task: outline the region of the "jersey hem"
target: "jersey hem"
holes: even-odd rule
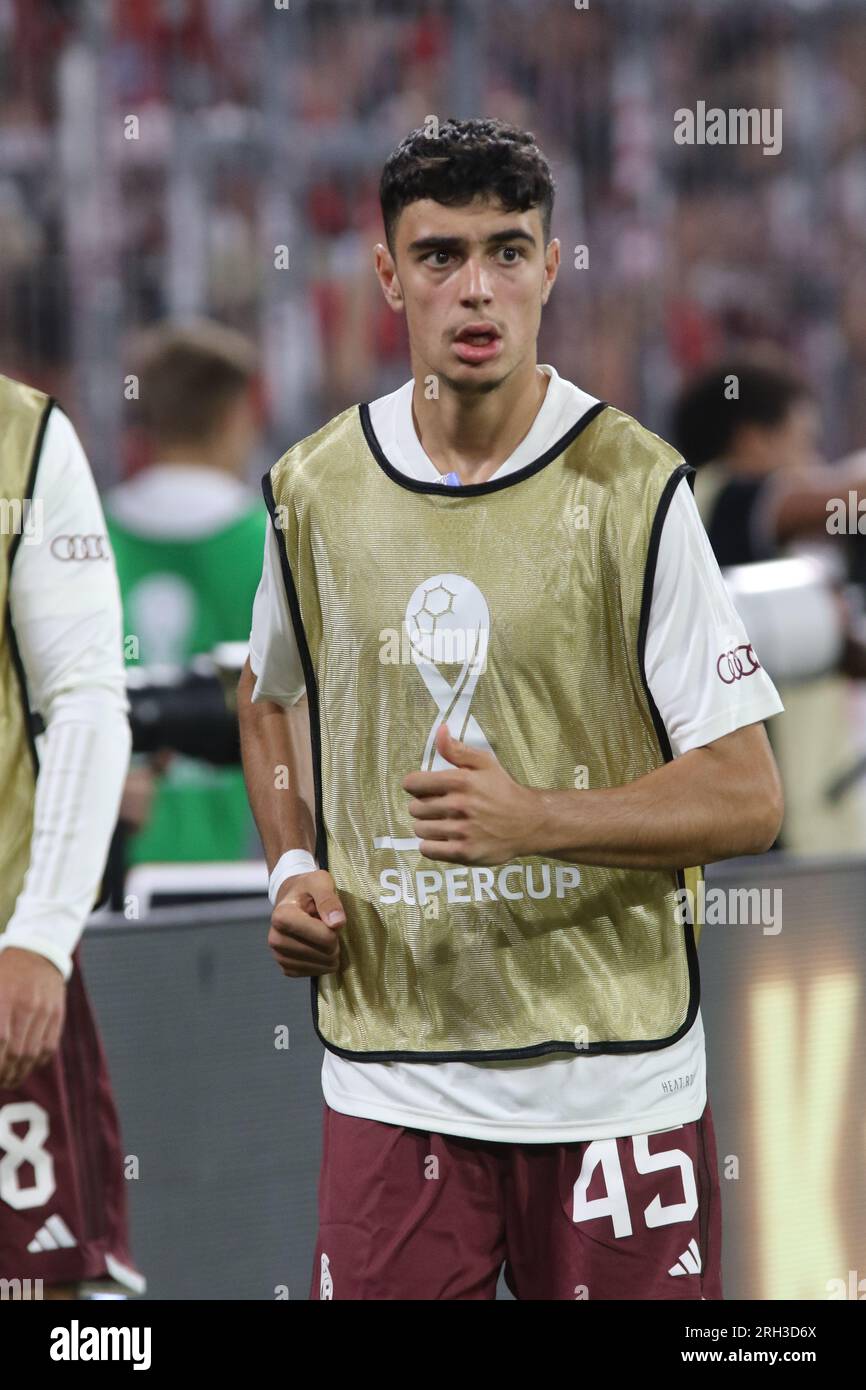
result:
[[[494,1121],[456,1120],[390,1105],[342,1100],[334,1102],[323,1079],[323,1094],[328,1107],[340,1113],[395,1126],[486,1141],[513,1144],[559,1144],[664,1132],[699,1119],[707,1103],[706,1083],[690,1097],[692,1103],[665,1115],[663,1123],[659,1124],[659,1117],[645,1112],[630,1120],[601,1120],[590,1124],[560,1125],[540,1125],[536,1127],[518,1128]]]

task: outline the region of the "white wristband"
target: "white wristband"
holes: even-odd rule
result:
[[[281,856],[270,875],[268,893],[271,904],[275,905],[279,890],[283,883],[288,877],[307,872],[314,871],[318,868],[315,858],[309,851],[301,849],[295,849],[286,852]]]

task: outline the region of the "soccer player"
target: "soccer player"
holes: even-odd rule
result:
[[[690,469],[667,443],[536,360],[536,335],[559,265],[559,241],[549,238],[554,181],[532,136],[493,120],[470,120],[410,134],[386,162],[380,189],[387,244],[376,247],[376,271],[388,305],[407,319],[413,377],[391,395],[344,412],[288,451],[263,480],[272,522],[239,697],[246,781],[271,872],[271,949],[288,977],[311,976],[315,1026],[324,1046],[324,1142],[312,1297],[327,1299],[494,1299],[500,1267],[517,1299],[720,1299],[720,1192],[698,994],[697,934],[688,912],[703,863],[769,848],[782,815],[780,783],[761,721],[782,707],[761,666],[736,684],[719,677],[728,653],[748,642],[715,563],[689,487]],[[284,711],[307,691],[315,788],[315,839],[309,832]]]
[[[130,754],[119,590],[100,503],[85,454],[68,417],[43,393],[0,376],[0,475],[5,623],[0,651],[0,787],[0,896],[0,1277],[19,1297],[40,1287],[44,1297],[77,1297],[90,1282],[98,1288],[141,1291],[145,1283],[129,1257],[122,1152],[105,1059],[80,972],[78,941],[98,894]]]

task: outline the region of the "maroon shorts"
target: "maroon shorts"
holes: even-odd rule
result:
[[[339,1113],[324,1105],[324,1145],[319,1190],[319,1230],[310,1295],[312,1299],[405,1300],[494,1300],[501,1265],[510,1291],[520,1300],[682,1300],[721,1299],[721,1210],[715,1139],[709,1103],[699,1120],[650,1135],[558,1144],[516,1144],[480,1141],[401,1127]]]
[[[104,1055],[77,959],[67,987],[66,1017],[60,1045],[53,1058],[14,1090],[0,1088],[0,1280],[42,1280],[45,1286],[111,1277],[130,1288],[140,1288],[143,1281],[133,1266],[128,1247],[125,1183],[119,1129]]]

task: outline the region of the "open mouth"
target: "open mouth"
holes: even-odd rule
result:
[[[463,361],[474,362],[486,360],[499,352],[502,341],[497,329],[491,325],[478,324],[466,327],[455,337],[455,350]]]
[[[461,333],[458,338],[458,341],[465,342],[475,345],[479,345],[492,342],[498,336],[493,330],[488,331],[468,332]]]

